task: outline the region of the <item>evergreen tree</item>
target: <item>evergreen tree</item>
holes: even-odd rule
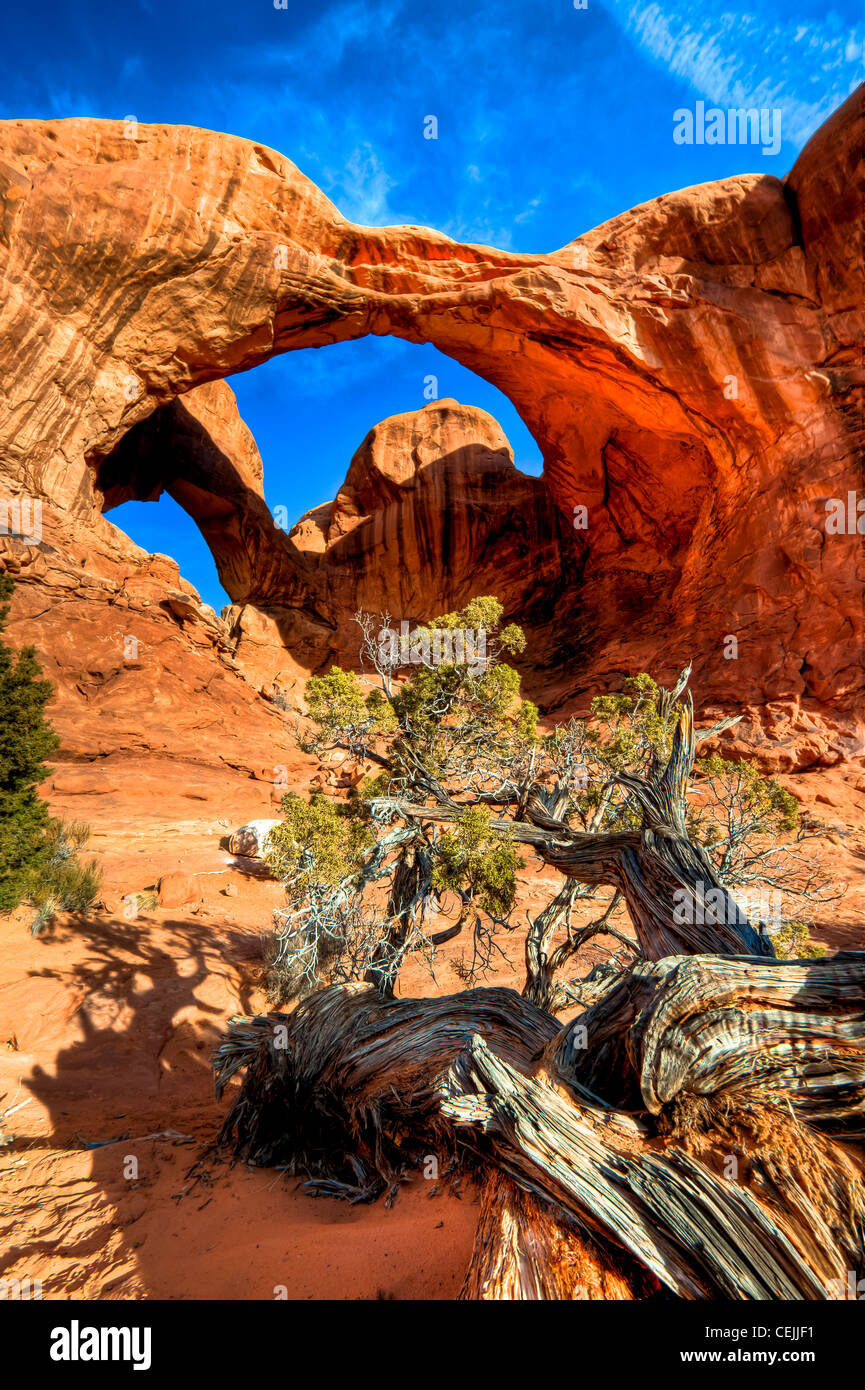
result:
[[[0,638],[0,910],[11,910],[27,895],[41,869],[46,867],[52,853],[49,810],[35,790],[49,773],[44,761],[59,746],[59,740],[43,713],[52,693],[52,683],[42,679],[34,648],[28,646],[15,653]],[[7,575],[0,575],[0,635],[6,625],[14,583]]]

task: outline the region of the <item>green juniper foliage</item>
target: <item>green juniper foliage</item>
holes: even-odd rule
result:
[[[800,921],[791,921],[783,924],[774,939],[774,944],[779,957],[791,959],[821,958],[827,955],[827,947],[813,942],[807,925]]]
[[[735,795],[741,808],[768,830],[793,833],[797,828],[799,815],[798,801],[773,778],[764,778],[754,766],[744,761],[730,761],[717,756],[697,760],[697,768],[703,777],[726,786],[729,798]]]
[[[362,865],[365,851],[375,842],[372,832],[360,819],[350,813],[354,807],[345,807],[320,793],[313,794],[308,803],[291,793],[284,797],[281,804],[285,820],[270,833],[265,861],[288,885],[287,898],[291,901],[299,901],[316,885],[336,886],[355,877]]]
[[[86,826],[54,820],[35,789],[49,773],[44,761],[59,747],[59,739],[45,717],[45,707],[52,694],[51,682],[42,678],[33,647],[28,646],[14,652],[0,639],[0,911],[9,911],[26,899],[38,909],[33,930],[38,931],[52,916],[57,907],[82,912],[92,904],[100,882],[94,863],[83,867],[75,856],[89,833]],[[5,628],[14,584],[8,576],[0,574],[0,633]]]
[[[0,911],[14,908],[28,892],[39,869],[46,866],[52,852],[47,831],[50,819],[48,809],[34,789],[49,773],[44,761],[59,747],[59,740],[44,716],[44,708],[52,693],[51,682],[38,679],[41,673],[32,647],[26,647],[15,653],[0,639]],[[0,633],[4,629],[9,614],[9,602],[14,586],[10,578],[4,574],[0,579]]]
[[[438,893],[448,889],[458,893],[465,885],[480,908],[494,918],[505,918],[513,908],[516,895],[516,871],[525,865],[507,836],[502,837],[490,834],[490,807],[479,805],[467,807],[460,815],[454,831],[443,834],[437,842],[437,861],[432,876],[432,886]]]
[[[285,882],[287,904],[271,977],[277,981],[271,997],[295,988],[288,960],[314,983],[308,961],[328,959],[327,979],[372,977],[388,993],[407,951],[435,952],[439,910],[447,898],[461,923],[471,921],[476,939],[490,949],[492,925],[506,924],[516,897],[516,875],[523,862],[508,839],[490,829],[491,810],[484,803],[461,806],[454,826],[444,829],[405,822],[388,807],[395,798],[425,802],[430,795],[449,799],[482,797],[492,775],[522,776],[536,745],[537,708],[519,697],[519,674],[500,659],[503,652],[523,650],[526,641],[519,627],[500,624],[503,610],[497,600],[486,596],[436,620],[429,628],[483,630],[491,644],[487,663],[449,662],[416,666],[399,686],[389,670],[379,670],[380,684],[371,689],[354,674],[337,668],[308,682],[306,695],[312,733],[301,745],[322,757],[339,748],[377,768],[341,805],[323,795],[284,798],[284,823],[271,835],[268,862]],[[349,922],[366,944],[366,950],[346,952],[335,944]],[[369,639],[364,648],[375,664],[375,643]]]
[[[502,658],[526,646],[521,628],[502,624],[503,607],[488,595],[436,620],[425,629],[484,630],[486,662],[422,660],[398,676],[379,639],[391,631],[389,615],[358,614],[364,669],[372,666],[377,683],[336,667],[307,683],[310,731],[301,746],[325,759],[337,751],[357,768],[371,764],[375,771],[341,801],[317,793],[308,799],[285,797],[283,823],[271,837],[268,861],[286,885],[286,906],[270,952],[273,997],[284,1000],[326,981],[369,979],[387,996],[408,953],[422,951],[432,968],[437,945],[467,929],[471,951],[460,977],[472,985],[492,964],[499,932],[512,930],[519,872],[524,866],[514,833],[529,794],[546,802],[552,819],[588,836],[640,831],[643,811],[624,777],[643,776],[666,765],[684,703],[645,672],[626,679],[618,692],[594,698],[587,720],[570,719],[541,735],[536,706],[519,696],[520,674]],[[749,764],[714,757],[700,760],[694,770],[696,796],[687,805],[687,834],[704,849],[728,886],[779,885],[805,896],[820,886],[795,848],[805,832],[797,824],[797,803],[778,783]],[[570,922],[576,900],[595,898],[603,888],[568,879],[527,929],[526,968],[544,970],[555,931],[567,930],[566,946],[557,948],[557,962],[577,952],[583,938]],[[547,973],[532,996],[547,1007],[561,1007]],[[613,929],[619,948],[639,955],[639,947]],[[602,928],[619,907],[607,891]]]

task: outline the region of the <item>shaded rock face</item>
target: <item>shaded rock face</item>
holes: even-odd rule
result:
[[[153,412],[124,435],[109,455],[94,466],[94,478],[105,513],[128,500],[156,501],[164,490],[193,517],[213,553],[223,588],[238,600],[263,603],[280,600],[298,579],[298,567],[264,500],[262,462],[253,437],[238,413],[234,394],[225,382],[217,380],[199,387]]]
[[[358,610],[388,615],[392,624],[416,622],[457,609],[479,594],[494,593],[502,600],[507,620],[520,620],[530,637],[525,677],[543,688],[557,659],[557,645],[566,635],[566,621],[579,602],[573,579],[586,549],[551,498],[545,480],[524,475],[515,468],[511,448],[498,423],[486,412],[445,399],[381,422],[371,430],[354,455],[338,497],[302,517],[285,540],[298,576],[284,591],[297,606],[235,606],[226,612],[240,665],[266,678],[285,665],[285,648],[302,656],[309,668],[330,664],[357,665],[361,634],[352,618]]]
[[[462,244],[418,226],[374,229],[351,225],[285,158],[248,141],[181,127],[142,127],[128,140],[121,122],[7,122],[0,127],[0,357],[6,397],[0,412],[0,455],[9,490],[43,496],[87,533],[104,507],[166,486],[200,523],[237,609],[239,653],[287,640],[298,668],[317,664],[328,642],[340,649],[347,611],[357,601],[407,607],[428,597],[431,617],[472,571],[516,569],[521,544],[539,543],[540,572],[568,589],[529,657],[562,692],[597,688],[648,664],[661,676],[695,657],[695,684],[708,699],[848,701],[862,688],[862,547],[856,532],[827,536],[825,501],[861,493],[863,264],[858,243],[863,112],[861,88],[812,139],[785,181],[753,174],[673,193],[630,211],[549,255],[518,255]],[[372,331],[434,344],[509,394],[543,451],[547,489],[563,520],[547,526],[538,486],[511,479],[530,494],[522,531],[506,527],[496,502],[489,535],[477,516],[432,516],[453,497],[452,474],[472,508],[478,476],[500,498],[499,447],[486,440],[479,474],[442,436],[435,461],[399,478],[386,441],[417,427],[386,421],[363,447],[331,512],[306,518],[289,539],[277,534],[260,496],[260,462],[217,379],[291,349],[356,338]],[[445,545],[427,587],[402,571]],[[397,542],[399,568],[378,550],[377,535]],[[574,534],[571,521],[575,506],[587,508],[587,530]],[[730,635],[739,643],[735,661],[723,656]],[[474,550],[457,558],[455,534]],[[561,565],[549,556],[566,534]]]

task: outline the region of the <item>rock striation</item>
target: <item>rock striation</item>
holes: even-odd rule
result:
[[[235,641],[235,657],[246,672],[257,671],[262,682],[285,666],[286,648],[310,670],[332,663],[357,666],[360,638],[353,614],[362,610],[412,624],[458,609],[478,594],[495,593],[503,603],[507,620],[521,621],[530,640],[523,673],[530,684],[549,695],[552,673],[564,660],[569,616],[573,617],[577,592],[573,579],[583,553],[572,527],[553,501],[545,480],[521,473],[515,467],[511,447],[497,422],[482,410],[443,398],[419,410],[392,417],[373,427],[356,451],[337,497],[304,516],[284,540],[297,577],[283,588],[283,604],[234,605],[224,613]]]

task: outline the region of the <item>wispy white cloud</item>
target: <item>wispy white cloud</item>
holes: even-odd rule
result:
[[[465,213],[443,220],[439,230],[456,241],[473,245],[487,246],[506,251],[514,250],[512,228],[494,216],[488,216],[483,208],[469,209]]]
[[[367,140],[354,148],[338,169],[324,169],[325,191],[347,218],[362,225],[371,226],[389,225],[399,220],[388,204],[388,194],[397,181],[390,176],[380,156]]]
[[[544,200],[542,196],[538,195],[530,199],[522,211],[516,214],[514,220],[520,224],[528,222],[532,220],[538,211]]]
[[[748,13],[698,10],[684,0],[666,0],[646,6],[641,0],[611,0],[612,8],[625,29],[650,57],[676,76],[686,81],[699,95],[722,107],[754,106],[781,109],[784,138],[801,145],[863,78],[861,62],[865,24],[850,26],[831,11],[821,18],[780,20],[754,3]]]
[[[72,117],[87,117],[103,114],[99,98],[83,89],[72,89],[66,86],[52,84],[33,89],[32,107],[42,119],[62,119]],[[23,113],[28,114],[32,104],[26,98],[11,99],[0,94],[0,119],[18,119]],[[117,118],[122,118],[126,112],[116,112]],[[25,84],[25,91],[29,91],[30,87]]]

